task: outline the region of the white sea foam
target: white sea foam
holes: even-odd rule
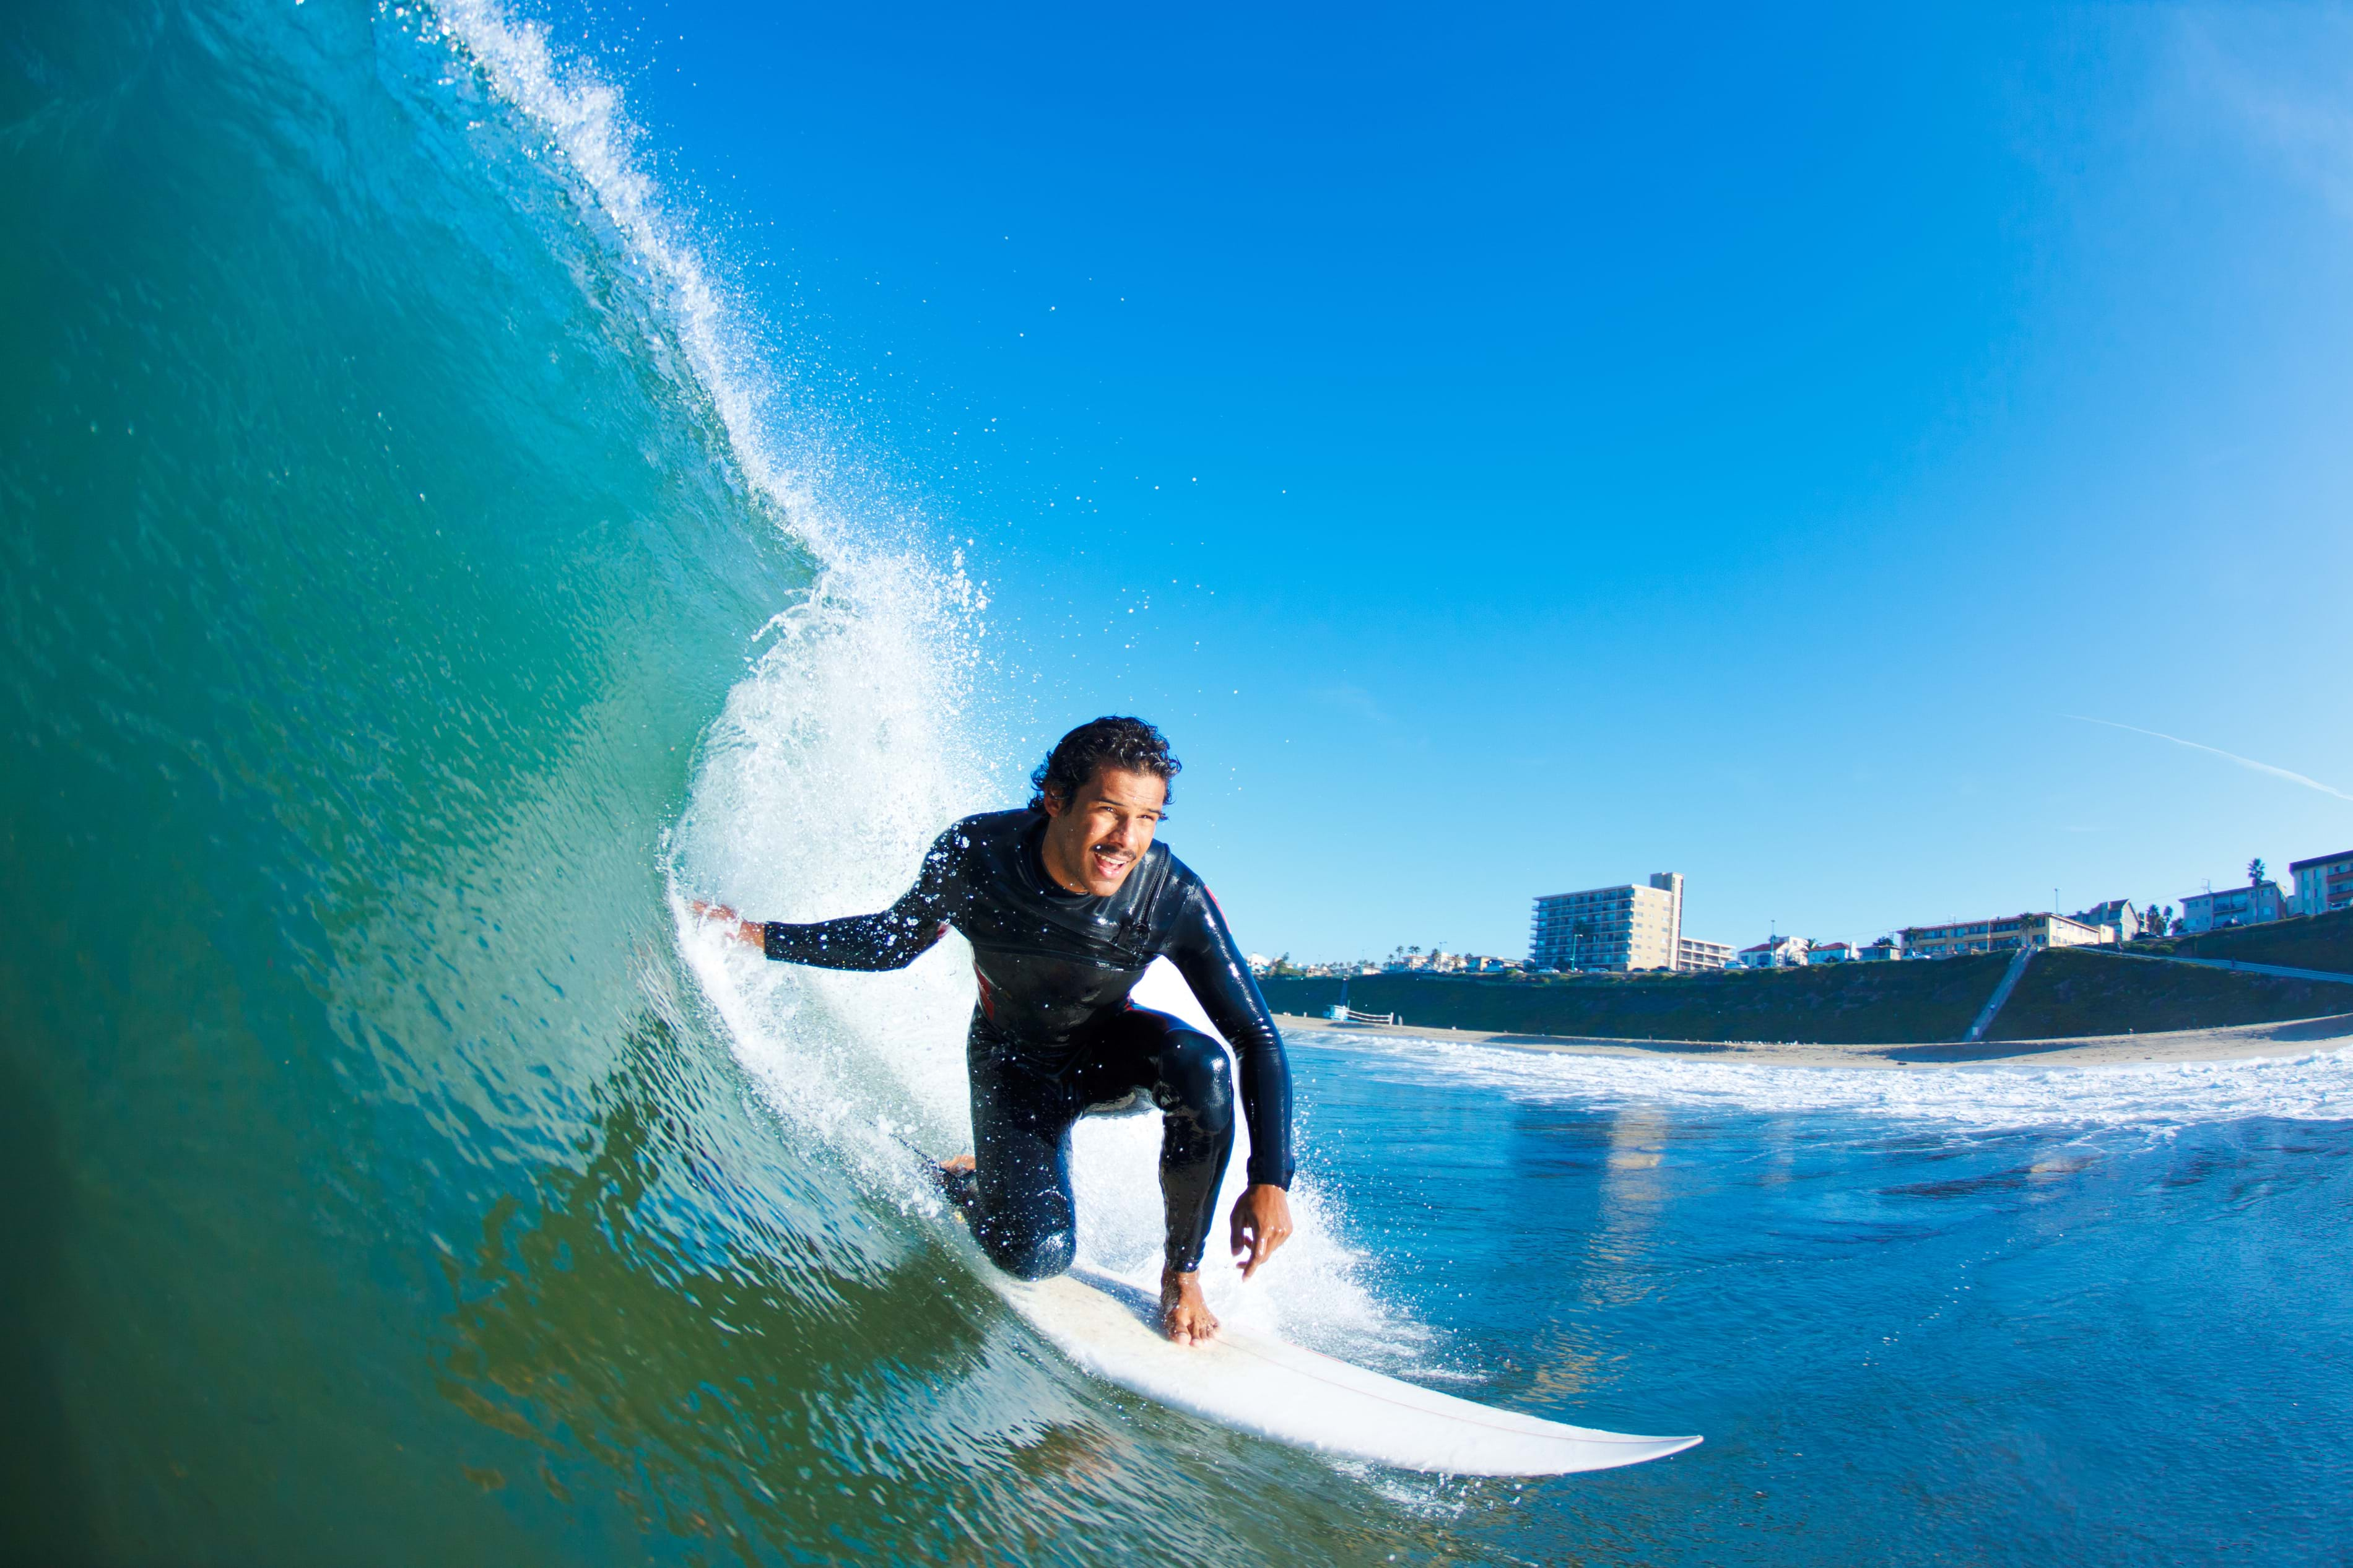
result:
[[[1770,1065],[1701,1057],[1580,1055],[1333,1032],[1297,1037],[1295,1047],[1333,1040],[1402,1076],[1479,1085],[1529,1101],[1615,1108],[1631,1105],[1764,1113],[1824,1112],[1910,1123],[1932,1122],[1975,1130],[2060,1127],[2171,1127],[2255,1118],[2335,1120],[2353,1118],[2353,1048],[2234,1060],[2084,1066],[2001,1064],[1894,1068]]]
[[[691,221],[676,215],[648,170],[644,137],[627,113],[623,95],[585,61],[552,48],[545,25],[512,16],[497,0],[432,0],[440,30],[483,71],[490,87],[543,132],[595,211],[615,228],[629,273],[647,289],[688,363],[690,383],[680,389],[692,400],[709,399],[733,445],[734,458],[748,483],[785,509],[793,531],[829,567],[853,566],[873,554],[928,576],[923,559],[841,504],[825,483],[842,465],[807,408],[794,409],[776,367],[786,360],[760,332],[757,312],[707,264]],[[956,587],[944,578],[932,589]]]
[[[726,899],[765,918],[810,919],[881,909],[906,888],[932,836],[959,815],[1007,804],[990,784],[1014,774],[988,753],[971,685],[987,596],[953,553],[939,565],[916,518],[844,500],[843,459],[776,379],[777,353],[664,202],[619,93],[586,64],[552,48],[544,27],[512,18],[492,0],[437,0],[440,26],[503,97],[548,135],[649,287],[693,378],[681,395],[710,400],[747,481],[776,506],[819,573],[812,590],[769,623],[765,644],[706,736],[686,812],[672,837],[670,875],[682,950],[716,1017],[780,1114],[842,1155],[874,1191],[902,1205],[938,1210],[905,1143],[942,1152],[971,1146],[961,1039],[973,998],[968,950],[953,935],[903,973],[844,973],[769,964],[687,919],[688,894]],[[1247,1289],[1236,1283],[1217,1235],[1203,1276],[1212,1303],[1229,1317],[1330,1343],[1369,1333],[1395,1345],[1398,1325],[1361,1290],[1325,1203],[1304,1184],[1293,1195],[1299,1233],[1279,1263]],[[1073,1142],[1082,1258],[1131,1279],[1156,1277],[1162,1223],[1156,1173],[1159,1115],[1082,1122]],[[1142,993],[1155,1005],[1199,1017],[1180,979],[1162,966]],[[1229,1205],[1243,1182],[1238,1158],[1220,1204]]]
[[[714,413],[738,469],[809,556],[817,579],[752,638],[761,647],[705,738],[687,810],[672,837],[670,868],[682,923],[686,893],[724,898],[770,918],[805,918],[880,907],[903,889],[933,832],[984,802],[992,771],[969,689],[985,596],[913,516],[874,501],[845,502],[841,460],[826,430],[791,399],[776,368],[788,358],[762,336],[757,313],[706,263],[691,226],[667,205],[619,92],[585,61],[552,48],[544,26],[512,17],[496,0],[436,0],[439,26],[501,96],[547,137],[585,205],[601,216],[627,272],[641,281],[677,352],[664,354],[682,401]],[[779,1109],[810,1130],[880,1163],[888,1124],[951,1142],[964,1117],[955,1042],[970,984],[952,953],[934,955],[903,976],[850,976],[764,966],[690,936],[687,954],[740,1053],[768,1084]]]

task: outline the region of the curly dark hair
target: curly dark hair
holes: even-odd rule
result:
[[[1155,726],[1136,717],[1103,716],[1079,726],[1065,734],[1030,776],[1033,788],[1029,809],[1041,810],[1050,795],[1058,802],[1069,802],[1103,765],[1152,774],[1169,784],[1183,766],[1171,752],[1164,736]]]

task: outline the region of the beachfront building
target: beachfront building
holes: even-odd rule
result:
[[[1703,973],[1721,971],[1732,963],[1736,951],[1728,944],[1715,943],[1687,938],[1678,938],[1675,967],[1678,973]]]
[[[2288,911],[2288,900],[2279,883],[2268,882],[2214,890],[2185,896],[2181,907],[2185,931],[2195,933],[2222,928],[2267,922],[2284,919]]]
[[[2116,939],[2109,929],[2051,912],[2031,912],[2010,916],[1953,922],[1936,926],[1905,928],[1902,934],[1908,955],[1917,958],[1942,958],[1971,953],[2015,951],[2022,945],[2041,949],[2113,943]]]
[[[1856,962],[1863,957],[1866,950],[1851,942],[1842,941],[1824,943],[1810,943],[1806,959],[1809,964]]]
[[[1433,973],[1471,974],[1507,971],[1518,967],[1516,961],[1506,960],[1496,956],[1452,952],[1434,949],[1417,965]],[[1391,967],[1417,967],[1413,955],[1409,956]]]
[[[1809,963],[1809,944],[1805,940],[1791,936],[1774,936],[1767,942],[1741,949],[1736,956],[1735,967],[1756,970],[1804,966]]]
[[[2290,868],[2295,912],[2310,916],[2353,907],[2353,849],[2344,852],[2293,862]]]
[[[2076,912],[2072,918],[2079,923],[2112,929],[2117,933],[2108,940],[2112,942],[2127,942],[2137,939],[2146,925],[2142,915],[2129,900],[2110,900],[2098,904],[2089,910]]]
[[[1652,874],[1647,886],[1625,885],[1539,897],[1535,901],[1528,967],[1538,970],[1629,971],[1676,968],[1680,949],[1683,878],[1676,873]]]

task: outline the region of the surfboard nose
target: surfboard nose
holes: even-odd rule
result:
[[[1672,1436],[1647,1436],[1633,1435],[1596,1434],[1609,1438],[1607,1455],[1601,1457],[1601,1462],[1579,1464],[1572,1468],[1577,1471],[1617,1468],[1668,1457],[1697,1446],[1704,1440],[1701,1435]],[[1569,1469],[1558,1473],[1573,1473]],[[1596,1443],[1595,1447],[1606,1447]]]
[[[1579,1428],[1524,1415],[1508,1424],[1493,1422],[1494,1415],[1517,1415],[1472,1406],[1489,1414],[1486,1421],[1461,1412],[1459,1427],[1428,1434],[1447,1438],[1449,1449],[1442,1465],[1420,1465],[1414,1468],[1440,1468],[1453,1475],[1532,1476],[1581,1473],[1643,1463],[1683,1451],[1704,1441],[1701,1436],[1646,1436]]]

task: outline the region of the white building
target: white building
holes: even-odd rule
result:
[[[2295,912],[2310,916],[2353,907],[2353,849],[2344,852],[2293,862],[2290,868]]]
[[[1851,942],[1841,942],[1823,943],[1810,943],[1806,958],[1809,964],[1856,962],[1863,957],[1866,950]]]
[[[1729,944],[1715,943],[1684,937],[1678,940],[1676,970],[1681,973],[1703,973],[1725,970],[1735,960],[1735,951]]]
[[[1674,970],[1680,952],[1683,878],[1676,873],[1652,874],[1647,886],[1625,885],[1539,897],[1535,901],[1528,966],[1540,970]]]
[[[1741,950],[1736,958],[1737,966],[1748,969],[1766,969],[1805,966],[1808,962],[1808,943],[1802,939],[1792,937],[1774,937],[1766,943],[1754,945]]]
[[[2288,910],[2286,896],[2278,882],[2266,882],[2185,896],[2181,907],[2185,930],[2193,933],[2222,928],[2267,922],[2284,919]]]

